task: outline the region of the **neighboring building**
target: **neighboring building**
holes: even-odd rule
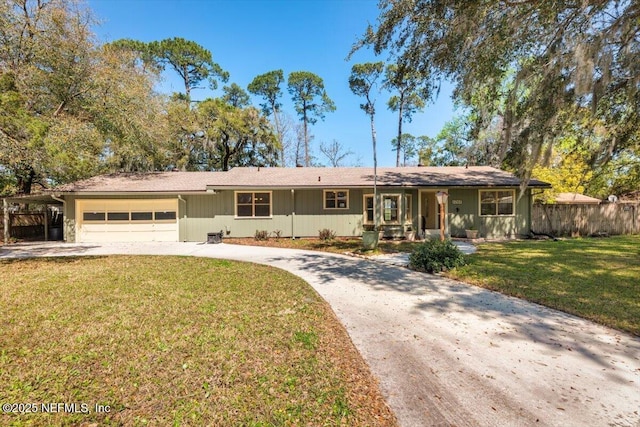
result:
[[[578,204],[597,205],[603,202],[599,199],[577,193],[567,192],[565,193],[559,193],[555,199],[555,203],[560,204]]]
[[[53,200],[64,201],[64,239],[69,242],[141,241],[205,241],[209,232],[223,231],[227,237],[252,237],[257,230],[280,231],[283,237],[317,237],[320,229],[331,229],[339,236],[360,236],[364,229],[374,225],[373,168],[271,168],[245,167],[223,172],[174,172],[104,175],[58,187],[49,192]],[[522,190],[520,180],[512,174],[491,167],[407,167],[407,168],[378,168],[378,221],[386,236],[400,236],[409,229],[427,235],[439,235],[439,211],[436,196],[437,191],[447,191],[449,196],[445,208],[445,228],[448,236],[465,236],[465,230],[473,226],[485,237],[514,237],[529,234],[531,220],[532,188],[548,188],[548,184],[533,180]]]

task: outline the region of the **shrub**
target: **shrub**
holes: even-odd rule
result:
[[[279,230],[274,230],[272,233],[276,240],[277,240],[281,239],[283,231],[282,233],[282,230],[277,229]]]
[[[438,240],[427,240],[416,248],[410,255],[409,260],[409,267],[414,270],[423,272],[434,273],[440,272],[452,269],[456,267],[465,265],[465,259],[464,254],[460,251],[458,247],[449,240],[442,241]]]
[[[335,239],[336,235],[336,233],[332,230],[328,229],[324,228],[326,229],[319,230],[319,239],[325,241],[327,241]]]
[[[267,230],[256,230],[254,235],[254,239],[257,241],[267,241],[269,238],[269,234]]]

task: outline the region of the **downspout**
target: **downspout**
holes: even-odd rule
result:
[[[294,240],[295,238],[294,230],[295,212],[295,190],[291,188],[291,201],[292,205],[291,224],[291,239]]]
[[[186,215],[186,207],[187,207],[185,198],[184,200],[181,195],[178,195],[178,200],[184,203],[185,203],[185,217]],[[188,241],[188,230],[186,227],[186,223],[185,226],[185,235],[183,241]],[[180,224],[183,222],[178,219],[179,221],[179,226],[178,230],[179,234],[178,239],[180,242]],[[179,214],[178,217],[179,218],[180,218]]]
[[[61,202],[63,205],[63,222],[66,217],[67,217],[66,212],[67,214],[66,207],[66,201],[63,199],[59,197],[55,196],[55,194],[51,194],[51,198],[54,200]],[[63,223],[63,239],[66,243],[66,239],[67,233],[65,232],[66,224]],[[48,218],[45,222],[45,231],[48,226]],[[46,212],[46,216],[44,217],[48,217],[48,210]]]

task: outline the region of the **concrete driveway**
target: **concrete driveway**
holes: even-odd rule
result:
[[[221,244],[209,245],[191,243],[137,244],[31,244],[0,247],[0,258],[12,257],[123,254],[168,254],[224,258],[268,264],[291,272],[308,281],[331,306],[379,381],[383,393],[402,426],[522,426],[541,425],[564,426],[640,426],[640,339],[566,314],[483,289],[385,264],[326,253]]]

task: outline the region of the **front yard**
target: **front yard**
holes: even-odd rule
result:
[[[618,236],[607,238],[589,238],[554,241],[521,241],[478,245],[478,252],[468,258],[469,264],[447,273],[449,277],[531,301],[588,319],[640,336],[640,236]]]
[[[281,270],[258,265],[200,258],[111,256],[107,257],[38,259],[0,261],[0,403],[26,405],[4,408],[0,416],[0,425],[241,425],[245,426],[298,425],[397,425],[367,367],[329,307],[303,280]]]

